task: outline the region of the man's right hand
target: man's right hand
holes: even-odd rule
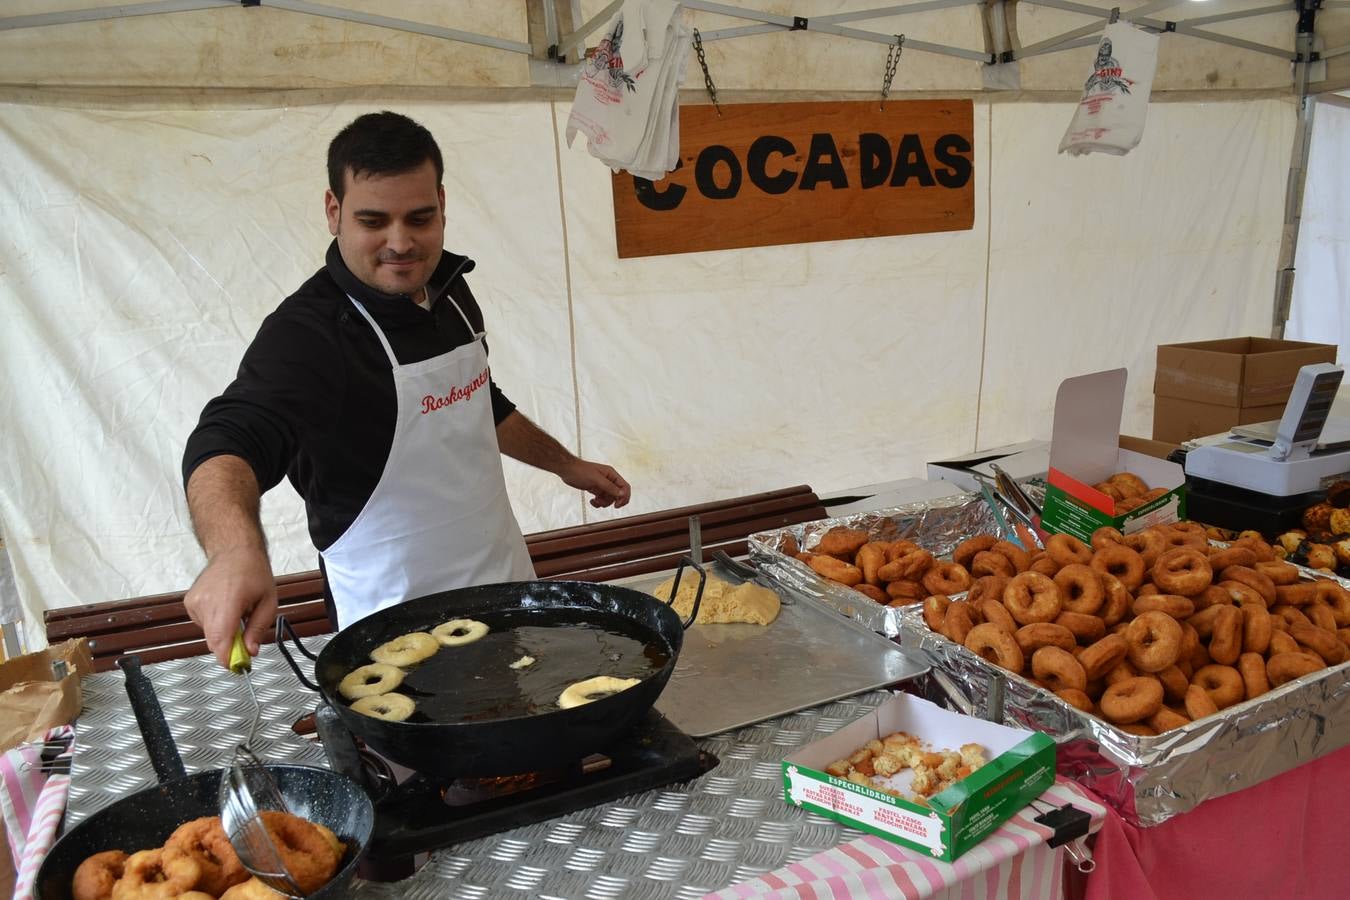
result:
[[[246,619],[245,645],[250,655],[257,656],[263,638],[271,633],[277,613],[276,586],[266,551],[258,547],[243,546],[222,551],[213,556],[183,598],[189,617],[203,630],[208,647],[222,665],[228,667],[232,643],[241,621]]]

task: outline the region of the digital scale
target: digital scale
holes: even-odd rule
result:
[[[1209,441],[1186,452],[1184,466],[1187,479],[1187,509],[1188,517],[1224,528],[1254,528],[1271,533],[1299,526],[1302,510],[1316,500],[1324,479],[1350,471],[1350,439],[1322,441],[1330,411],[1344,374],[1341,365],[1323,363],[1301,367],[1280,421],[1274,426],[1240,426],[1220,439]],[[1350,437],[1340,422],[1335,422],[1337,438]]]

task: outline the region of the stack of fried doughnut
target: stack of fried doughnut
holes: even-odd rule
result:
[[[1135,735],[1154,735],[1201,718],[1350,657],[1350,592],[1331,580],[1301,581],[1299,569],[1281,560],[1259,535],[1245,534],[1226,548],[1210,544],[1200,524],[1158,525],[1125,537],[1111,527],[1096,530],[1090,545],[1064,533],[1050,537],[1044,551],[1005,555],[1012,570],[977,577],[962,601],[935,591],[922,602],[926,626],[995,664],[1030,679],[1078,709],[1101,718]],[[954,556],[995,552],[993,537],[978,535],[957,546]]]
[[[1098,483],[1094,484],[1093,488],[1111,497],[1115,504],[1114,510],[1117,515],[1130,511],[1167,493],[1167,488],[1150,488],[1144,480],[1135,474],[1127,472],[1119,472]]]
[[[75,871],[71,889],[73,900],[134,900],[178,898],[182,900],[243,900],[282,897],[249,874],[236,854],[225,833],[219,817],[204,817],[187,822],[176,829],[162,847],[127,853],[121,850],[104,851],[86,858]],[[332,879],[347,848],[330,829],[288,813],[262,811],[263,821],[297,886],[308,896]]]
[[[984,549],[996,552],[955,554],[952,561],[937,561],[932,553],[907,540],[876,541],[864,530],[837,526],[826,532],[809,552],[802,552],[790,535],[779,549],[806,564],[821,576],[851,588],[879,604],[897,606],[913,604],[932,594],[953,594],[968,590],[976,576],[1001,572],[1012,573],[1012,564],[1003,554],[1020,555],[1025,564],[1027,553],[1011,543],[990,538]]]

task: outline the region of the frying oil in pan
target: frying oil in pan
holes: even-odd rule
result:
[[[669,661],[669,647],[621,616],[600,614],[593,610],[518,610],[477,617],[491,628],[486,636],[469,644],[442,648],[433,656],[409,669],[398,691],[411,697],[418,705],[408,722],[452,722],[508,718],[556,710],[559,695],[571,684],[601,675],[643,679],[661,669]],[[535,659],[532,665],[514,670],[510,667],[525,655]]]

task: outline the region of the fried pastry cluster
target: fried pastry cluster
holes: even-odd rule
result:
[[[923,618],[928,627],[996,665],[1030,679],[1079,710],[1100,717],[1130,733],[1147,736],[1173,729],[1350,658],[1350,592],[1330,579],[1307,580],[1256,533],[1245,533],[1225,548],[1211,543],[1203,525],[1186,522],[1155,526],[1127,536],[1107,527],[1094,532],[1090,545],[1067,534],[1054,535],[1013,574],[977,578],[963,600],[937,594],[925,598]],[[995,540],[988,535],[971,538],[956,549],[957,555]]]
[[[129,853],[122,850],[109,850],[87,857],[76,870],[71,885],[72,900],[139,900],[143,898],[178,898],[182,900],[242,900],[282,897],[251,875],[240,860],[227,837],[218,816],[195,818],[177,828],[163,846]],[[348,846],[325,826],[287,813],[265,810],[259,814],[292,879],[306,896],[320,889],[334,876]]]
[[[879,739],[872,740],[846,758],[834,761],[826,767],[826,772],[857,784],[875,789],[894,797],[925,805],[928,799],[985,765],[984,747],[973,743],[964,744],[956,751],[947,749],[929,750],[917,736],[904,732],[894,732]],[[889,786],[889,779],[906,769],[912,770],[911,795]]]
[[[1011,563],[994,553],[987,558],[945,561],[936,560],[932,553],[907,540],[876,540],[865,530],[837,526],[826,532],[810,550],[802,551],[790,537],[779,549],[802,562],[822,577],[851,588],[879,604],[894,606],[913,604],[934,593],[953,594],[968,589],[976,575],[999,571],[1011,571]],[[1000,542],[999,552],[1022,552],[1007,542]]]
[[[1130,511],[1167,493],[1167,488],[1150,488],[1144,480],[1137,475],[1127,472],[1119,472],[1098,483],[1094,484],[1093,488],[1110,497],[1115,503],[1115,511],[1117,515]]]

